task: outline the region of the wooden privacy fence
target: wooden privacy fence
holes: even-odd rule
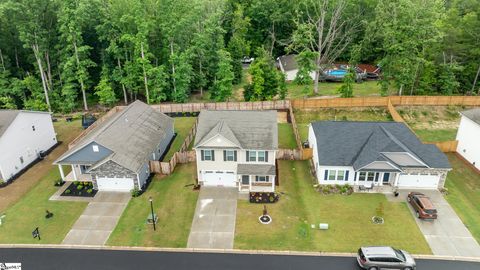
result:
[[[188,151],[184,152],[175,152],[169,162],[151,161],[150,162],[150,172],[155,173],[170,175],[174,170],[177,164],[183,164],[193,162],[197,161],[196,160],[196,152],[194,151]]]
[[[292,106],[289,106],[289,113],[292,126],[295,138],[296,144],[297,142],[297,148],[299,149],[303,149],[302,144],[298,130],[297,124],[295,118]]]
[[[202,110],[285,110],[289,109],[290,105],[290,100],[278,100],[274,101],[267,101],[245,102],[229,102],[207,103],[194,103],[172,104],[166,104],[150,105],[154,109],[164,113],[187,112],[199,112]]]
[[[455,153],[458,145],[458,141],[456,140],[452,141],[436,142],[431,144],[435,144],[442,152],[447,153]]]
[[[388,97],[365,97],[343,98],[315,99],[299,99],[291,100],[292,106],[296,109],[330,108],[337,107],[387,107],[389,100],[393,106],[419,106],[423,105],[428,106],[464,105],[467,106],[480,106],[480,96],[390,96]]]
[[[179,150],[179,152],[185,152],[189,149],[188,148],[195,137],[197,129],[198,121],[198,117],[193,126],[189,132],[189,133],[182,144]]]
[[[312,158],[313,153],[313,149],[311,148],[301,148],[299,149],[280,149],[278,150],[276,155],[276,159],[283,160],[307,160]]]
[[[396,122],[406,123],[405,122],[405,121],[401,115],[398,112],[392,104],[390,100],[389,100],[387,104],[387,107],[389,112],[392,117],[392,119]]]

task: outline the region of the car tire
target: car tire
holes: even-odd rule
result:
[[[403,268],[403,270],[412,270],[412,268],[410,267],[405,267],[407,268]]]
[[[418,211],[416,213],[416,217],[419,218],[420,218],[420,215]]]
[[[368,268],[368,270],[378,270],[378,268],[376,267],[372,267]]]
[[[411,202],[411,199],[408,195],[407,200],[409,202]]]

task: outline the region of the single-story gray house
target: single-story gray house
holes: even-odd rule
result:
[[[174,136],[174,124],[173,119],[164,114],[153,109],[143,102],[135,101],[123,110],[116,113],[96,127],[53,163],[59,166],[62,179],[66,181],[92,181],[95,189],[109,191],[130,191],[135,188],[142,189],[150,175],[149,160],[160,160]],[[71,166],[72,170],[68,175],[64,175],[63,165]]]
[[[338,121],[323,121],[311,123],[309,130],[309,143],[313,150],[313,159],[316,176],[319,184],[348,184],[354,186],[370,188],[378,186],[388,186],[394,189],[398,188],[421,189],[432,189],[443,188],[447,173],[451,168],[448,159],[435,145],[422,143],[416,136],[404,123],[390,122],[360,122]]]

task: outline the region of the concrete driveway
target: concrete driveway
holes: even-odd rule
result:
[[[76,245],[104,245],[117,223],[126,206],[131,197],[131,194],[126,192],[98,192],[91,203],[90,202],[82,214],[73,226],[61,244]]]
[[[236,188],[217,187],[202,187],[198,199],[187,246],[189,248],[200,248],[223,249],[233,249],[237,203],[238,191]]]
[[[415,217],[416,222],[431,248],[434,255],[453,256],[480,257],[480,246],[465,226],[449,204],[438,190],[418,190],[430,197],[438,212],[438,216],[437,220],[421,220]],[[403,198],[406,202],[407,191],[402,191],[399,197]],[[413,215],[415,215],[413,208],[408,204]]]

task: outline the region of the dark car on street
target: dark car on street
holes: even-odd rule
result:
[[[422,193],[418,192],[410,192],[407,197],[407,201],[410,203],[414,210],[416,214],[417,218],[424,219],[437,219],[437,211],[430,199],[429,197]]]

